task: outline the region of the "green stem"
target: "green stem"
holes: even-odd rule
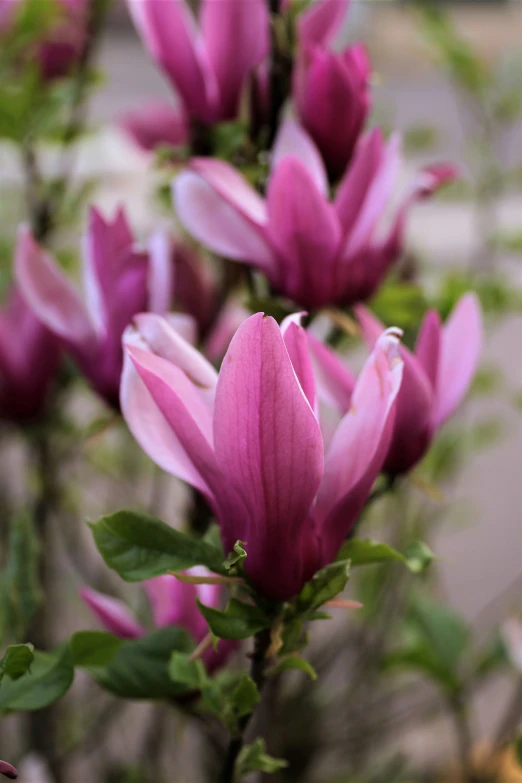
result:
[[[253,714],[249,713],[240,720],[237,731],[231,738],[227,750],[218,783],[234,783],[236,763],[245,742],[245,734]],[[271,642],[271,628],[259,632],[254,639],[254,649],[251,655],[251,664],[250,675],[261,695],[266,679],[266,671],[268,662],[267,655]]]
[[[448,701],[455,728],[459,754],[464,783],[480,783],[477,779],[473,771],[471,763],[471,753],[473,745],[473,739],[464,691],[460,688],[451,695]]]

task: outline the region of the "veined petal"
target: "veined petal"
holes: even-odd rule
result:
[[[300,385],[315,415],[317,416],[317,404],[314,374],[310,357],[307,335],[300,322],[302,316],[307,314],[303,312],[287,316],[283,321],[281,325],[281,332],[283,336],[284,342]]]
[[[270,177],[267,197],[269,220],[269,235],[280,256],[280,266],[277,286],[286,294],[309,307],[318,306],[331,298],[333,265],[338,253],[341,235],[340,225],[332,207],[320,192],[310,174],[300,160],[292,156],[286,156]]]
[[[414,352],[417,360],[428,377],[433,389],[436,389],[439,364],[441,350],[442,330],[442,326],[439,314],[434,310],[430,310],[425,315],[418,334]]]
[[[260,590],[269,596],[283,598],[295,594],[302,585],[302,562],[298,554],[308,549],[315,534],[310,519],[310,509],[318,488],[323,469],[323,446],[319,426],[298,382],[279,328],[274,319],[259,313],[245,320],[235,335],[223,362],[217,387],[214,422],[214,437],[217,462],[226,477],[226,485],[219,499],[221,524],[225,549],[231,549],[237,538],[246,541],[248,554],[246,569]]]
[[[67,342],[81,347],[87,343],[96,342],[96,333],[85,307],[74,289],[62,274],[48,253],[35,242],[27,226],[22,226],[19,230],[15,258],[15,269],[18,285],[25,300],[40,321],[51,331]]]
[[[212,106],[217,97],[210,83],[210,77],[198,48],[197,39],[197,28],[185,0],[127,0],[131,17],[145,45],[154,59],[159,64],[182,97],[189,113],[205,121],[212,120]]]
[[[111,633],[123,639],[134,639],[139,638],[145,634],[145,630],[136,620],[133,614],[123,601],[101,593],[88,587],[83,587],[80,591],[80,595],[82,599],[104,628]]]
[[[328,405],[335,408],[343,414],[349,410],[352,396],[356,381],[355,377],[333,351],[308,330],[307,335],[311,360],[316,380],[319,398]]]
[[[341,27],[349,8],[350,0],[320,0],[314,3],[304,12],[300,16],[297,23],[297,33],[300,46],[307,46],[313,44],[325,46],[329,44]]]
[[[214,187],[214,180],[209,182],[194,171],[184,171],[174,180],[173,189],[176,212],[182,224],[197,239],[215,252],[233,260],[253,264],[268,272],[272,270],[275,264],[273,252],[265,236],[264,227],[260,220],[263,214],[261,210],[256,210],[256,220],[253,219],[252,206],[256,205],[256,199],[251,198],[241,205],[241,198],[248,190],[246,183],[235,198],[229,198],[229,194],[225,195]]]
[[[389,432],[387,428],[389,417],[401,383],[403,367],[399,354],[399,344],[396,330],[387,330],[379,339],[360,375],[354,390],[350,409],[341,422],[330,445],[325,462],[325,471],[316,506],[316,517],[322,528],[320,535],[323,542],[323,558],[327,560],[332,558],[358,516],[385,457]]]
[[[201,10],[200,19],[204,47],[211,67],[216,78],[219,91],[219,118],[224,119],[234,119],[237,113],[238,105],[245,79],[249,72],[266,57],[269,46],[269,23],[267,6],[264,0],[248,0],[248,2],[233,0],[204,0]]]
[[[482,314],[479,301],[475,294],[470,293],[463,296],[458,302],[443,329],[441,352],[437,380],[435,426],[440,426],[451,416],[466,394],[479,364],[483,341],[483,333]]]
[[[352,162],[340,184],[335,199],[335,207],[344,232],[347,237],[353,228],[372,183],[382,162],[384,151],[384,143],[381,128],[373,128],[360,138],[355,150]]]
[[[328,179],[322,158],[315,144],[303,128],[295,120],[285,119],[278,132],[271,155],[271,167],[273,171],[286,156],[291,155],[301,161],[308,170],[318,189],[326,198],[328,194]]]
[[[204,399],[198,388],[181,369],[162,358],[134,345],[127,344],[126,349],[141,379],[157,407],[162,414],[192,464],[205,483],[205,492],[209,495],[208,487],[216,485],[216,468],[212,442],[212,415],[208,404]],[[140,411],[135,409],[129,426],[133,425],[140,416]],[[197,476],[192,476],[197,487],[201,488]]]

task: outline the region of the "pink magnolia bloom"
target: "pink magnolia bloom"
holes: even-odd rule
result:
[[[163,240],[152,239],[150,254],[137,249],[123,210],[119,210],[112,222],[106,221],[96,209],[91,208],[84,245],[84,283],[86,294],[86,305],[48,253],[37,245],[27,227],[21,227],[16,262],[17,281],[22,294],[35,315],[51,332],[57,336],[95,390],[111,405],[118,407],[119,385],[123,361],[121,335],[136,313],[148,309],[157,312],[167,312],[172,294],[172,258],[161,251]],[[159,240],[160,250],[156,249]]]
[[[341,53],[328,51],[325,47],[310,45],[299,50],[293,80],[293,94],[298,118],[320,151],[331,179],[336,182],[343,174],[352,157],[358,139],[370,109],[371,101],[369,82],[371,68],[363,44],[344,49]]]
[[[234,119],[237,115],[240,98],[247,76],[266,56],[268,49],[268,12],[265,0],[249,0],[245,3],[234,0],[203,0],[200,13],[199,30],[185,0],[127,0],[135,26],[151,56],[165,73],[181,97],[188,115],[205,123]]]
[[[427,313],[420,328],[414,353],[401,345],[400,351],[404,366],[403,381],[395,403],[395,414],[392,434],[382,471],[392,476],[404,473],[412,469],[426,453],[438,430],[455,411],[466,394],[479,362],[482,344],[482,320],[479,302],[474,294],[467,294],[460,299],[446,324],[442,325],[438,313],[431,311]],[[323,400],[342,414],[349,409],[354,386],[353,376],[327,347],[309,335],[314,362],[320,369],[320,394]],[[363,336],[371,350],[385,327],[362,305],[355,308]]]
[[[173,183],[176,212],[185,228],[210,249],[230,259],[250,264],[263,272],[277,292],[310,309],[332,304],[347,305],[369,298],[379,286],[390,267],[402,252],[405,219],[411,205],[417,199],[431,194],[439,185],[453,177],[454,170],[446,165],[423,170],[397,210],[388,229],[382,232],[382,218],[389,205],[400,165],[399,143],[396,137],[386,144],[379,129],[372,130],[360,140],[351,165],[341,182],[333,203],[329,202],[327,177],[319,152],[305,131],[292,121],[286,121],[280,130],[272,155],[272,169],[268,182],[266,199],[262,198],[233,166],[216,159],[195,158]]]
[[[219,520],[225,552],[231,551],[237,539],[247,542],[246,571],[259,591],[271,599],[286,600],[297,594],[314,572],[332,561],[359,514],[380,469],[385,452],[390,411],[400,385],[402,370],[396,335],[392,329],[380,337],[355,386],[351,407],[340,423],[326,452],[316,413],[315,380],[308,352],[306,334],[295,317],[287,318],[280,329],[275,320],[258,312],[242,323],[232,340],[218,375],[204,357],[180,338],[163,318],[145,313],[135,318],[136,329],[128,329],[124,337],[127,356],[122,378],[121,405],[127,424],[140,445],[159,466],[191,484],[204,494]]]
[[[175,147],[187,144],[189,139],[189,131],[188,122],[183,109],[174,107],[171,103],[156,101],[145,104],[139,108],[128,112],[120,118],[119,125],[137,146],[141,149],[148,152],[154,151],[159,145],[167,145]]]
[[[210,607],[220,608],[223,589],[218,585],[194,584],[183,583],[170,574],[145,581],[143,585],[150,605],[154,627],[159,628],[178,626],[189,632],[197,644],[209,633],[206,621],[197,609],[196,598]],[[137,620],[126,604],[120,600],[98,592],[88,587],[83,587],[79,593],[83,600],[104,628],[111,633],[123,639],[136,639],[146,635],[147,631]],[[212,646],[203,654],[203,659],[210,673],[221,666],[237,646],[235,642],[221,640],[217,651]],[[197,567],[186,572],[198,576],[208,575],[206,569]]]
[[[0,760],[0,774],[4,775],[6,778],[14,780],[18,778],[18,773],[15,767],[9,763],[5,761]]]
[[[55,336],[44,327],[25,303],[16,287],[12,287],[5,305],[0,311],[0,418],[20,422],[34,419],[43,411],[49,390],[56,373],[59,357],[59,345]]]
[[[48,27],[45,27],[40,38],[33,42],[26,53],[27,58],[35,61],[38,65],[42,77],[47,80],[63,77],[69,73],[75,65],[84,48],[87,34],[87,19],[88,5],[87,0],[55,0],[56,8],[52,11],[57,13]],[[7,35],[13,31],[19,14],[23,8],[25,0],[0,0],[0,36]]]

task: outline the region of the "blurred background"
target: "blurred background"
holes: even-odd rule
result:
[[[487,339],[481,371],[471,398],[455,426],[449,426],[417,479],[408,480],[408,492],[391,510],[386,497],[369,511],[368,527],[379,538],[393,515],[422,516],[438,560],[434,594],[471,624],[477,651],[489,650],[504,619],[522,610],[522,3],[517,0],[441,2],[433,6],[381,0],[354,0],[340,45],[348,40],[364,40],[374,65],[374,121],[401,132],[409,171],[431,161],[456,161],[463,177],[438,197],[416,208],[408,226],[408,254],[426,289],[451,300],[453,290],[473,285],[487,302]],[[303,759],[302,771],[267,779],[308,783],[461,782],[452,765],[456,755],[454,729],[434,688],[422,680],[398,679],[391,689],[379,685],[353,689],[353,646],[343,651],[347,630],[343,625],[312,641],[313,657],[324,677],[319,724],[313,722],[293,680],[275,699],[276,721],[273,754],[303,756],[317,752],[315,759]],[[154,193],[161,176],[151,157],[136,148],[116,124],[123,113],[157,97],[172,100],[172,91],[141,45],[122,5],[113,9],[99,51],[100,82],[89,105],[90,133],[79,144],[73,175],[106,214],[123,202],[139,237],[170,219],[157,205]],[[204,743],[188,722],[158,706],[118,702],[80,675],[65,702],[65,715],[74,715],[62,731],[68,783],[161,781],[195,783],[202,779],[193,762],[198,753],[211,754],[212,735]],[[67,465],[69,494],[64,512],[72,531],[75,517],[93,517],[133,503],[147,505],[153,479],[151,466],[121,428],[105,428],[107,413],[81,389],[70,403],[76,422],[102,421],[102,426],[83,440]],[[86,530],[53,537],[54,556],[61,564],[53,587],[60,610],[56,642],[74,630],[96,626],[75,593],[84,580],[126,595],[135,605],[140,599],[103,569]],[[481,757],[515,693],[514,678],[500,667],[474,687],[474,755]],[[0,142],[0,198],[3,234],[9,238],[22,215],[19,160],[10,142]],[[1,452],[1,478],[7,505],[27,492],[19,481],[27,455],[14,436],[7,432]],[[156,513],[174,523],[180,519],[187,493],[172,479],[164,479]],[[417,306],[414,292],[391,287],[381,305],[389,322],[408,319]],[[20,717],[3,718],[0,740],[1,758],[21,744]],[[45,783],[53,779],[37,757],[23,760],[21,780]],[[370,777],[365,771],[376,747],[389,761]],[[495,75],[489,93],[476,87],[483,67]],[[521,778],[506,768],[499,776],[476,779],[514,783]],[[349,774],[342,771],[342,755],[353,758],[357,751],[361,760]],[[342,684],[346,686],[344,708],[335,701]],[[53,166],[53,150],[44,153],[43,166]],[[70,226],[69,242],[78,235],[81,222]],[[316,692],[315,683],[305,690],[311,700]],[[362,594],[371,588],[363,584],[353,589]],[[386,601],[383,585],[376,601]],[[144,768],[155,757],[152,774]],[[334,648],[338,656],[333,664],[329,656]]]

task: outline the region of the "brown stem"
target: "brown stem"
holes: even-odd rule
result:
[[[506,711],[502,717],[496,735],[496,744],[500,746],[509,741],[518,725],[522,716],[522,678],[516,687],[512,697],[508,703]]]
[[[471,754],[473,744],[473,740],[464,692],[459,688],[449,699],[448,704],[454,723],[463,778],[464,783],[481,783],[475,775],[472,767]]]
[[[254,649],[251,655],[251,664],[250,675],[257,687],[260,694],[265,684],[268,660],[267,655],[271,642],[271,628],[259,632],[254,639]],[[233,783],[237,759],[244,745],[246,731],[252,717],[253,713],[249,713],[239,721],[238,730],[231,738],[228,747],[219,779],[219,783]]]

